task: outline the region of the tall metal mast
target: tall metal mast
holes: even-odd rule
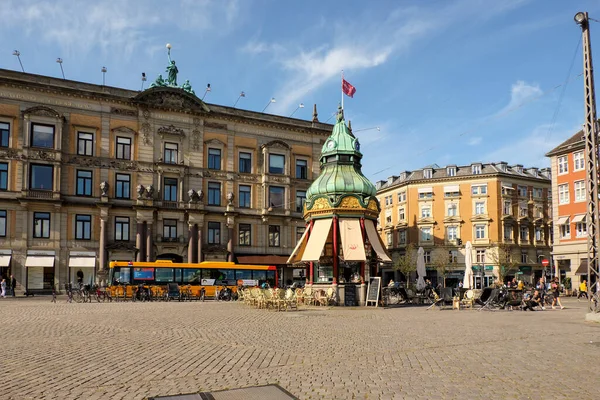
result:
[[[584,84],[585,110],[585,120],[584,127],[587,182],[587,203],[588,255],[588,265],[587,278],[591,289],[591,282],[600,280],[599,256],[600,232],[600,218],[598,206],[598,150],[597,136],[598,128],[597,124],[592,55],[590,39],[588,12],[578,12],[574,18],[576,23],[580,25],[582,29]]]

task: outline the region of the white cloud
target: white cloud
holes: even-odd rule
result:
[[[467,143],[470,146],[474,146],[480,144],[482,140],[482,137],[471,137]]]
[[[540,88],[538,84],[529,84],[523,81],[519,80],[511,86],[511,96],[509,104],[496,114],[499,115],[514,111],[516,109],[538,98],[543,95],[543,91]]]
[[[61,0],[15,1],[5,0],[0,3],[0,17],[3,21],[0,30],[14,28],[23,29],[26,35],[44,42],[59,44],[64,56],[76,54],[80,56],[98,49],[113,56],[124,55],[128,56],[143,46],[150,45],[156,38],[156,30],[163,29],[194,31],[205,31],[218,27],[221,32],[234,25],[239,15],[238,1],[233,0],[216,2],[207,0],[186,0],[180,3],[173,3],[142,1],[128,1],[106,0],[98,2]]]

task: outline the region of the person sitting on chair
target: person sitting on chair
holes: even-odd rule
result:
[[[535,311],[534,307],[540,306],[541,298],[540,294],[538,290],[535,290],[533,294],[528,300],[524,301],[524,306],[523,304],[522,310],[525,311],[528,309]]]

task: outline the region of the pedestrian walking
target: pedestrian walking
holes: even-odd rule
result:
[[[577,296],[578,300],[578,302],[581,297],[585,297],[587,299],[589,299],[587,291],[587,284],[586,280],[584,280],[580,283],[579,288],[579,292]]]
[[[10,278],[10,284],[12,292],[12,297],[15,297],[16,295],[16,286],[17,282],[15,277],[13,276],[15,275],[11,275]]]
[[[540,303],[542,306],[542,310],[545,310],[545,305],[544,307],[545,302],[546,290],[546,286],[544,277],[540,277],[537,287],[537,288],[539,292],[541,300]]]
[[[552,309],[556,309],[555,304],[557,304],[561,309],[565,309],[560,300],[560,287],[559,283],[558,278],[555,278],[551,285],[551,288],[553,292],[553,296],[554,298],[552,304]]]
[[[6,279],[3,278],[1,282],[0,283],[0,296],[3,298],[7,297],[6,296],[6,288],[7,284],[6,283]]]

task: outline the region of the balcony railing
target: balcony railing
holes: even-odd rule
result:
[[[33,190],[29,189],[31,190],[26,190],[22,193],[24,197],[36,199],[59,200],[60,198],[60,193],[47,190]]]

